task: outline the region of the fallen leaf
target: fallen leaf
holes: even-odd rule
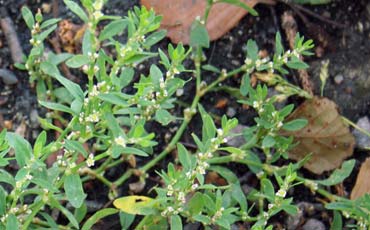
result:
[[[63,20],[58,23],[58,27],[57,32],[61,42],[63,49],[69,53],[78,53],[78,48],[79,50],[82,43],[82,41],[83,35],[85,31],[86,27],[85,25],[78,25],[73,23],[69,20]]]
[[[189,44],[190,30],[192,23],[197,16],[202,17],[206,9],[207,1],[205,0],[141,0],[142,5],[148,8],[153,8],[156,13],[162,15],[163,19],[160,27],[168,31],[167,35],[173,43],[177,43],[181,42],[184,44]],[[217,3],[211,7],[206,26],[211,40],[216,40],[225,34],[237,24],[248,12],[242,8],[230,4],[222,3]],[[271,3],[275,2],[271,0],[244,0],[243,2],[247,5],[252,8],[257,4],[261,2]]]
[[[332,170],[340,166],[343,160],[353,154],[353,151],[355,140],[348,127],[346,126],[338,112],[336,104],[332,101],[326,98],[315,97],[312,99],[307,100],[294,111],[287,119],[287,121],[298,119],[305,119],[309,122],[305,127],[297,131],[284,131],[280,133],[285,136],[293,136],[296,143],[298,143],[289,153],[289,158],[293,159],[298,161],[302,159],[308,154],[312,153],[312,158],[303,166],[316,174],[320,174],[325,171]]]
[[[214,107],[218,109],[220,109],[225,108],[225,107],[228,103],[228,99],[226,98],[222,98],[220,99],[216,102],[216,103]]]
[[[353,200],[354,200],[362,196],[367,193],[370,194],[370,183],[368,183],[370,172],[370,158],[367,158],[365,162],[362,164],[359,172],[357,177],[355,185],[351,193],[350,199]]]
[[[134,195],[132,196],[128,196],[119,198],[115,200],[114,199],[113,205],[117,208],[124,212],[131,214],[138,215],[146,215],[154,205],[154,199],[144,196],[138,196]]]

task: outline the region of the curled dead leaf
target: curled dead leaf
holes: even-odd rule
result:
[[[163,16],[163,19],[160,27],[168,31],[167,35],[173,43],[177,43],[181,42],[184,44],[189,44],[190,28],[194,20],[197,16],[202,17],[204,14],[206,8],[207,2],[206,0],[199,0],[195,1],[187,0],[141,0],[142,5],[148,8],[153,8],[156,13]],[[241,8],[230,4],[222,3],[217,3],[211,8],[206,26],[211,40],[216,40],[225,34],[237,24],[248,12]],[[257,4],[261,2],[273,4],[274,0],[243,0],[244,3],[252,8]]]
[[[296,131],[284,131],[280,134],[287,136],[293,136],[295,141],[299,143],[289,152],[289,158],[299,161],[304,158],[307,154],[312,153],[312,158],[303,166],[316,174],[320,174],[325,171],[334,169],[340,166],[343,160],[353,154],[353,151],[355,140],[338,112],[336,104],[332,101],[326,98],[313,97],[312,99],[307,100],[296,109],[287,119],[288,121],[300,118],[306,119],[308,123],[303,129]]]
[[[85,32],[86,26],[82,25],[78,25],[73,23],[69,20],[63,20],[58,23],[58,28],[57,32],[61,42],[63,49],[69,53],[78,53],[78,50],[81,45],[82,40],[84,32]]]
[[[370,183],[368,183],[368,177],[370,174],[370,158],[367,158],[365,162],[362,164],[358,175],[356,181],[355,185],[351,193],[350,199],[353,200],[354,200],[362,196],[367,193],[370,194]]]

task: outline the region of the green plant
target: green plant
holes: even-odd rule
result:
[[[285,122],[285,118],[292,112],[294,105],[289,105],[278,111],[273,104],[292,95],[309,96],[306,92],[288,82],[278,74],[287,74],[286,68],[299,69],[308,67],[298,57],[302,55],[309,55],[313,44],[297,34],[294,50],[284,52],[279,33],[276,37],[275,54],[272,59],[259,57],[257,44],[253,41],[248,41],[245,63],[235,70],[220,70],[213,66],[203,64],[203,49],[210,47],[205,27],[208,11],[214,2],[209,0],[205,17],[194,22],[191,38],[191,48],[186,49],[182,44],[175,47],[170,44],[167,51],[153,50],[153,46],[165,36],[165,31],[158,31],[161,17],[155,15],[153,11],[137,7],[124,18],[102,15],[103,0],[81,0],[82,8],[74,1],[64,0],[65,4],[88,26],[83,37],[81,54],[49,54],[45,57],[44,40],[56,28],[57,18],[44,21],[40,12],[34,16],[26,7],[22,9],[23,16],[32,33],[32,49],[24,64],[17,67],[28,70],[31,85],[35,83],[39,104],[50,111],[40,121],[44,129],[32,146],[17,134],[4,131],[0,133],[0,167],[7,167],[14,158],[20,169],[13,175],[3,169],[0,170],[0,181],[7,185],[0,186],[0,229],[90,229],[97,221],[109,215],[119,214],[122,228],[129,229],[137,215],[146,215],[137,225],[136,229],[181,229],[184,222],[201,222],[207,230],[217,225],[220,229],[229,229],[233,223],[244,221],[251,223],[253,229],[272,229],[268,219],[282,211],[294,215],[297,211],[292,198],[287,196],[288,190],[298,184],[303,184],[334,202],[327,208],[345,211],[353,217],[362,217],[364,210],[359,215],[355,208],[343,209],[341,205],[350,207],[348,200],[332,195],[320,186],[331,186],[344,180],[352,170],[355,161],[349,161],[343,164],[343,170],[337,170],[327,180],[315,181],[301,177],[298,170],[308,158],[297,163],[280,166],[273,164],[282,157],[287,159],[287,152],[293,145],[293,139],[279,134],[281,130],[296,130],[306,126],[306,121],[301,119]],[[247,104],[257,110],[256,124],[239,134],[230,132],[238,123],[237,119],[223,116],[219,128],[200,103],[201,98],[234,74],[244,74],[240,90],[240,103]],[[119,196],[117,188],[136,175],[140,183],[144,184],[149,171],[173,150],[177,150],[178,156],[176,161],[158,173],[163,180],[163,186],[155,187],[156,197],[130,196],[115,199]],[[83,183],[94,178],[109,189],[109,197],[117,208],[103,208],[91,215],[87,215],[86,194],[83,188]],[[195,78],[195,95],[189,107],[185,108],[181,118],[176,117],[171,110],[175,105],[174,93],[188,83],[178,76],[183,72],[188,80]],[[147,130],[146,124],[154,121],[166,126],[175,121],[182,122],[170,142],[157,155],[153,148],[156,144],[156,133]],[[260,186],[248,194],[244,194],[237,176],[227,166],[230,162],[245,165],[259,178]],[[203,123],[201,136],[192,134],[197,149],[191,152],[180,143],[180,139],[192,119],[199,112]],[[105,171],[136,158],[149,159],[138,167],[129,168],[118,178],[112,181],[105,176]],[[57,66],[63,62],[69,67],[81,70],[87,77],[87,85],[79,85],[64,77]],[[249,75],[255,72],[267,72],[263,79],[282,93],[272,97],[267,97],[267,86],[259,83],[255,89],[250,86]],[[147,76],[141,74],[138,80],[134,79],[137,65],[154,56],[159,56],[161,66],[153,64]],[[204,183],[207,170],[216,172],[227,181],[228,185],[220,186]],[[228,138],[235,135],[243,135],[248,142],[240,148],[227,146]],[[68,220],[68,224],[62,224],[51,217],[50,209],[59,210]],[[202,68],[219,74],[216,79],[209,83],[204,82]],[[45,164],[46,158],[58,151],[64,151],[50,167]],[[188,71],[182,63],[192,53],[195,69]],[[97,25],[103,20],[111,20],[97,36]],[[50,132],[58,132],[60,137],[50,142],[47,137]],[[103,45],[113,49],[117,55],[110,55],[103,50]],[[124,32],[128,42],[122,44],[117,38]],[[369,225],[370,220],[355,218],[363,223],[364,228]],[[224,1],[233,4],[244,6],[240,1]],[[264,158],[258,158],[257,152],[264,153]],[[81,163],[77,160],[81,154],[84,159]],[[63,127],[55,125],[54,121],[59,121]],[[16,156],[11,156],[11,148]]]

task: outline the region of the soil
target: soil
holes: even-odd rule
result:
[[[370,115],[370,55],[370,3],[366,0],[349,1],[345,0],[334,0],[330,4],[313,6],[307,5],[301,6],[306,10],[331,19],[332,23],[327,20],[321,20],[301,10],[303,17],[295,14],[299,32],[307,38],[313,38],[316,44],[315,55],[306,60],[311,67],[308,72],[315,86],[314,91],[319,95],[320,83],[319,76],[322,60],[330,60],[329,73],[329,78],[325,88],[324,95],[336,101],[342,114],[355,122],[361,117]],[[281,25],[281,17],[284,12],[293,10],[290,6],[284,3],[280,3],[274,6],[259,5],[255,8],[259,13],[258,18],[248,15],[242,19],[236,27],[220,39],[211,43],[211,47],[205,53],[207,58],[206,62],[220,68],[232,69],[241,65],[244,61],[245,44],[248,39],[254,39],[260,47],[272,55],[276,31],[281,33],[285,42],[284,47],[288,47]],[[42,115],[46,112],[38,107],[34,88],[30,87],[26,73],[15,69],[12,62],[8,45],[3,32],[0,30],[0,69],[9,69],[18,79],[18,83],[14,85],[8,85],[0,80],[0,127],[6,123],[11,130],[22,127],[22,123],[26,124],[25,137],[32,142],[38,134],[40,130],[37,120],[37,115]],[[303,186],[297,186],[290,193],[296,203],[303,202],[310,204],[315,207],[313,212],[305,212],[294,228],[285,215],[279,216],[271,220],[276,229],[303,229],[308,218],[313,218],[324,223],[327,229],[331,220],[331,213],[323,210],[319,199]],[[210,94],[201,102],[215,117],[226,114],[230,117],[236,116],[241,124],[246,125],[253,124],[254,111],[243,108],[234,99],[224,92],[219,91]],[[28,54],[30,34],[21,17],[20,8],[26,4],[34,12],[44,4],[52,5],[51,1],[43,0],[0,0],[0,7],[4,8],[13,22],[24,52]],[[107,189],[95,180],[85,184],[91,207],[102,206],[108,202]],[[109,0],[104,11],[106,14],[125,16],[129,10],[140,3],[136,1]],[[344,182],[344,190],[347,194],[351,191],[359,166],[370,153],[356,150],[354,156],[357,161],[356,169],[352,176]],[[231,166],[240,178],[248,178],[243,181],[243,188],[247,189],[256,185],[256,178],[248,173],[248,168]],[[191,124],[182,139],[183,143],[192,144],[191,132],[199,133],[199,127],[200,118],[196,117]],[[100,222],[94,229],[119,229],[119,218],[113,217]],[[72,19],[75,23],[79,23],[78,19],[64,7],[61,0],[58,5],[59,17]],[[184,95],[179,99],[186,103],[189,102],[193,95],[195,85],[191,83],[185,86]],[[147,194],[154,185],[158,184],[159,179],[157,173],[152,173],[142,194]],[[120,167],[109,170],[106,175],[111,179],[119,177],[126,168]],[[238,88],[242,76],[235,76],[224,83]],[[149,128],[163,136],[172,129],[165,130],[156,124],[152,124]],[[166,160],[157,165],[156,170],[164,169],[169,161],[173,160],[171,155]],[[295,71],[288,76],[293,83],[300,84]],[[166,49],[169,40],[165,39],[156,48]],[[235,229],[248,229],[248,225],[240,223],[235,225]],[[127,185],[119,189],[120,194],[127,194],[128,189]],[[147,64],[138,68],[144,73],[148,73]],[[215,76],[207,72],[206,81],[210,82]],[[311,178],[318,178],[307,171],[303,170],[304,174]],[[294,98],[288,102],[297,104],[301,101]],[[226,101],[225,106],[215,106],[222,100]],[[43,14],[45,18],[52,17],[52,12]],[[134,177],[126,184],[136,182]],[[192,68],[191,62],[187,61],[188,68]],[[180,114],[182,108],[174,109]],[[197,229],[190,226],[186,226],[190,229]],[[164,138],[159,142],[167,142]],[[151,59],[148,63],[156,61]],[[161,147],[155,150],[161,151]]]

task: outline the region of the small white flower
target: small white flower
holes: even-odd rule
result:
[[[104,14],[100,11],[95,11],[93,14],[94,18],[97,20],[101,18]]]
[[[224,133],[222,129],[217,129],[217,134],[220,136],[222,136]]]
[[[268,209],[271,209],[275,207],[275,205],[271,203],[268,204]]]
[[[95,163],[94,156],[92,153],[90,153],[87,160],[86,161],[87,166],[89,167],[94,166]]]
[[[252,59],[248,58],[246,58],[244,62],[246,65],[251,65],[252,63]]]
[[[94,73],[97,73],[98,72],[100,68],[96,65],[95,65],[93,69]]]
[[[103,5],[103,1],[101,0],[96,0],[93,4],[93,6],[96,11],[100,11],[102,9]]]
[[[191,187],[192,190],[195,190],[200,186],[196,183],[194,183]]]
[[[284,124],[280,121],[279,123],[278,121],[277,128],[281,128],[283,125]]]
[[[182,203],[185,203],[186,201],[184,192],[179,192],[178,196],[178,200]]]
[[[115,143],[123,147],[126,147],[126,141],[122,136],[118,136],[120,137],[115,138]]]
[[[29,174],[28,174],[24,177],[28,180],[32,180],[33,176]]]
[[[94,110],[92,114],[90,114],[87,118],[86,116],[86,120],[87,122],[91,122],[95,123],[99,122],[100,118],[99,120],[99,114],[98,112]]]
[[[280,189],[276,192],[276,196],[283,198],[286,196],[286,190],[282,189]]]
[[[257,68],[261,66],[260,65],[262,64],[262,61],[259,59],[257,60],[256,60],[255,64]]]

